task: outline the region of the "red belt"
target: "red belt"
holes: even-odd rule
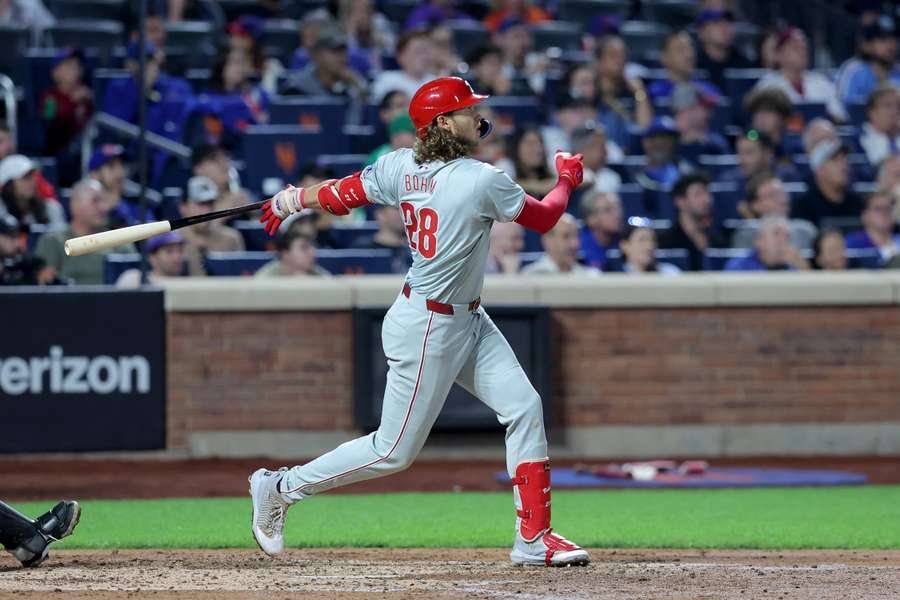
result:
[[[426,299],[426,308],[430,311],[447,315],[454,315],[454,309],[452,305],[435,301],[434,300]],[[480,296],[468,304],[468,311],[471,312],[475,311],[480,305]],[[408,298],[410,297],[411,289],[408,283],[405,283],[403,289],[403,294]]]

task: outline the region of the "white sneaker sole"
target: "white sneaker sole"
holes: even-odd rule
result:
[[[549,566],[554,567],[577,566],[585,566],[589,564],[590,560],[588,553],[582,549],[565,552],[558,552],[553,555]],[[518,566],[548,566],[544,557],[526,554],[517,549],[513,549],[509,557],[513,563]]]
[[[283,552],[283,540],[279,542],[268,537],[260,530],[256,526],[258,514],[258,498],[261,492],[261,487],[264,479],[259,475],[267,469],[257,469],[248,479],[250,485],[249,492],[251,497],[252,511],[251,529],[255,541],[259,548],[266,554],[273,557],[277,556]]]

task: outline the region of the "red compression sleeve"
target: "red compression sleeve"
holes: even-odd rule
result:
[[[514,221],[527,228],[542,233],[546,233],[553,228],[566,209],[569,197],[573,189],[572,183],[565,179],[561,179],[551,191],[541,201],[527,194],[525,196],[525,204],[519,216]]]

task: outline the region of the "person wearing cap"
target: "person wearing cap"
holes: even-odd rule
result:
[[[21,229],[17,220],[9,214],[0,216],[0,286],[11,285],[42,285],[61,284],[66,283],[56,277],[55,272],[52,268],[48,268],[42,259],[26,251],[22,240]]]
[[[866,120],[863,124],[858,139],[858,145],[865,154],[869,164],[874,172],[883,160],[889,156],[900,153],[900,90],[892,84],[886,84],[878,87],[870,94],[866,104]]]
[[[512,0],[504,0],[494,3],[496,8],[484,18],[483,23],[490,33],[496,33],[499,29],[502,22],[511,17],[517,18],[529,24],[535,24],[552,20],[552,15],[532,1]]]
[[[672,187],[681,175],[681,170],[676,162],[676,150],[679,133],[670,117],[656,117],[643,132],[641,143],[646,160],[646,164],[636,169],[632,176],[635,182],[639,184],[643,190],[643,213],[654,219],[672,218],[674,211],[669,194]]]
[[[367,81],[349,65],[346,38],[335,29],[327,29],[320,33],[310,51],[311,61],[300,70],[291,74],[285,83],[286,89],[293,93],[310,96],[334,96],[348,99],[349,104],[347,118],[347,123],[359,123],[362,116],[362,104],[367,92]]]
[[[0,161],[0,215],[9,214],[16,218],[23,226],[28,227],[35,224],[46,225],[53,229],[62,229],[66,224],[64,209],[55,199],[42,196],[38,189],[37,176],[38,164],[22,154],[13,154]]]
[[[188,262],[188,273],[192,276],[205,276],[204,257],[209,251],[222,252],[244,251],[245,247],[242,236],[235,230],[217,221],[208,221],[182,229],[185,245],[185,252]],[[195,175],[188,180],[182,203],[179,208],[182,217],[191,217],[206,214],[214,210],[219,196],[219,190],[215,182],[207,176]]]
[[[400,114],[393,119],[388,125],[389,142],[378,147],[370,153],[365,163],[367,165],[373,164],[380,157],[394,150],[401,148],[412,148],[416,140],[415,129],[414,125],[408,114]]]
[[[54,58],[51,73],[54,85],[42,92],[39,101],[38,111],[44,124],[45,133],[44,142],[44,155],[56,156],[64,152],[81,133],[94,113],[93,92],[83,81],[84,54],[80,49],[67,48],[59,51]]]
[[[785,92],[793,103],[803,102],[824,103],[830,117],[841,122],[848,120],[848,115],[833,83],[823,74],[808,69],[809,59],[809,48],[806,36],[799,28],[789,27],[779,33],[776,45],[776,55],[779,71],[771,71],[761,78],[755,87],[758,89],[777,88]]]
[[[150,268],[147,274],[148,283],[157,283],[161,278],[186,276],[184,247],[185,241],[182,235],[177,231],[172,231],[150,238],[144,243]],[[141,287],[141,270],[136,268],[124,271],[114,283],[117,288],[131,289]]]
[[[375,78],[370,89],[370,100],[378,103],[389,92],[396,90],[403,91],[410,99],[420,87],[433,79],[436,67],[435,63],[433,43],[427,32],[414,30],[405,33],[398,38],[396,49],[396,59],[401,69],[383,71]]]
[[[725,73],[726,69],[748,69],[756,66],[735,45],[734,15],[729,11],[708,9],[699,13],[695,22],[698,38],[697,58],[696,63],[697,68],[707,73],[707,79],[721,90],[727,89]]]
[[[862,27],[859,34],[857,55],[849,59],[842,64],[837,74],[836,83],[839,98],[847,105],[865,103],[874,89],[886,83],[891,83],[900,86],[900,68],[897,64],[898,50],[898,42],[893,21],[888,16],[883,16]]]
[[[578,226],[577,220],[570,213],[563,213],[554,227],[541,236],[541,243],[545,253],[536,261],[522,268],[521,273],[525,275],[558,275],[581,276],[596,276],[601,273],[594,267],[582,265],[578,261],[580,246]]]
[[[139,204],[127,201],[124,197],[124,191],[127,174],[124,162],[125,150],[121,145],[113,144],[104,144],[95,148],[90,160],[88,177],[98,182],[101,186],[110,206],[110,228],[124,227],[155,220],[151,210],[148,206],[145,213],[141,218]]]
[[[266,278],[300,276],[311,276],[330,277],[331,273],[326,269],[316,264],[316,247],[313,238],[293,229],[289,229],[276,237],[276,258],[263,266],[254,274],[254,278],[262,279]]]
[[[840,142],[825,140],[816,145],[808,157],[812,176],[807,183],[807,193],[792,205],[791,217],[808,220],[821,229],[822,218],[859,218],[865,207],[861,197],[851,189],[850,169],[847,159],[848,148]]]
[[[253,73],[253,68],[247,53],[239,49],[226,49],[219,53],[214,62],[210,80],[204,94],[198,96],[195,110],[208,115],[214,115],[220,119],[225,133],[232,139],[238,139],[249,125],[268,123],[269,94],[261,86],[251,83],[250,79]]]
[[[770,216],[762,219],[755,233],[752,252],[749,256],[732,258],[724,265],[724,271],[733,272],[761,271],[808,270],[810,266],[807,260],[803,258],[798,249],[792,245],[789,233],[788,221],[782,216]]]
[[[72,187],[69,207],[71,215],[69,226],[63,230],[46,233],[39,238],[34,253],[46,262],[60,277],[72,280],[76,284],[104,284],[104,258],[106,254],[117,253],[133,253],[138,252],[132,243],[120,245],[111,249],[78,256],[67,256],[64,249],[65,241],[71,238],[97,233],[107,230],[110,206],[98,182],[85,178]]]
[[[699,78],[696,72],[696,54],[692,40],[687,31],[679,30],[671,33],[666,36],[663,43],[660,61],[666,71],[666,77],[652,82],[647,88],[647,92],[654,101],[670,98],[678,84],[693,84],[703,94],[709,96],[721,96],[721,90],[711,83]]]
[[[719,104],[720,97],[709,93],[692,83],[678,83],[672,91],[670,106],[676,128],[679,132],[678,157],[694,164],[699,164],[700,155],[721,155],[732,153],[729,144],[721,134],[711,131],[709,127],[712,109]]]
[[[683,175],[675,183],[671,191],[672,202],[677,212],[670,228],[659,233],[658,242],[659,248],[684,249],[688,250],[688,271],[700,271],[704,269],[704,254],[708,248],[726,248],[726,239],[714,225],[712,210],[713,199],[709,189],[709,178],[703,173],[695,172]]]
[[[791,210],[791,200],[780,178],[771,172],[763,172],[753,176],[747,183],[745,195],[739,209],[743,217],[756,221],[768,217],[774,216],[788,218]],[[802,250],[810,250],[819,231],[811,222],[802,219],[792,218],[787,221],[792,245]],[[735,248],[752,248],[758,224],[737,228],[732,236],[731,246]]]
[[[896,227],[894,215],[895,200],[890,190],[879,190],[868,195],[865,200],[865,208],[861,215],[863,229],[847,235],[845,242],[847,249],[877,249],[879,254],[879,262],[882,266],[894,256],[900,254],[900,234],[895,233]]]
[[[599,120],[604,126],[610,138],[622,148],[628,148],[631,141],[630,127],[647,128],[654,119],[654,109],[641,78],[629,76],[627,69],[627,49],[623,39],[618,34],[608,34],[599,38],[595,50],[594,66],[597,77],[597,84],[600,113]]]
[[[349,47],[349,62],[360,74],[369,79],[376,73],[381,71],[384,57],[392,54],[396,43],[395,25],[383,14],[377,11],[374,0],[338,0],[338,21],[343,32],[347,36]]]
[[[9,126],[5,120],[0,119],[0,162],[7,157],[18,153],[16,143]],[[38,196],[50,199],[57,200],[57,195],[53,186],[41,173],[39,169],[34,171],[35,182]]]

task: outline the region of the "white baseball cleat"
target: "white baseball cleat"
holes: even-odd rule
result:
[[[262,551],[271,556],[276,556],[284,550],[283,532],[285,516],[290,504],[284,501],[278,490],[277,485],[287,468],[276,471],[271,471],[263,468],[257,470],[248,478],[252,503],[252,532],[255,540]]]
[[[548,530],[531,542],[526,542],[518,531],[510,557],[513,563],[517,565],[560,566],[586,566],[590,561],[588,553],[577,545],[551,530]]]

